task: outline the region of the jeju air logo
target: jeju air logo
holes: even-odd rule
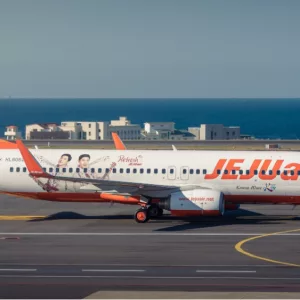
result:
[[[118,161],[118,163],[128,163],[129,166],[137,166],[142,165],[142,158],[144,158],[140,155],[135,157],[131,157],[123,155],[120,155]]]
[[[204,178],[210,180],[215,179],[219,177],[223,180],[247,180],[251,179],[255,176],[257,176],[262,180],[272,180],[279,176],[283,180],[298,180],[298,172],[300,172],[300,163],[289,163],[285,165],[283,160],[261,159],[257,159],[253,160],[251,166],[246,168],[242,164],[244,163],[245,159],[220,159],[217,163],[212,173],[206,174]],[[238,173],[240,170],[244,170],[243,174]],[[277,171],[281,170],[280,171],[280,175],[277,175]],[[249,170],[249,172],[245,173],[245,169]],[[228,170],[225,174],[224,170]],[[255,171],[257,171],[257,175],[255,175]]]

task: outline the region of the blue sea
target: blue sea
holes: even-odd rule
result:
[[[12,125],[18,125],[24,135],[25,124],[70,121],[108,121],[119,118],[119,116],[127,116],[133,123],[142,125],[148,121],[174,121],[177,129],[185,129],[198,126],[203,123],[216,123],[231,126],[240,126],[242,134],[252,135],[257,138],[286,139],[300,139],[300,99],[73,99],[0,99],[0,137],[4,134],[5,126]]]

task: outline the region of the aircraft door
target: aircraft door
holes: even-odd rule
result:
[[[188,180],[189,176],[189,167],[185,166],[183,167],[181,167],[180,176],[182,181],[183,180]]]
[[[169,166],[168,169],[168,173],[167,173],[169,181],[170,180],[175,180],[176,178],[176,167],[174,166]]]

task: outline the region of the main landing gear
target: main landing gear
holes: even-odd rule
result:
[[[163,215],[163,209],[162,209],[156,205],[151,205],[148,207],[144,207],[137,210],[134,215],[134,218],[137,223],[146,223],[150,218],[154,218],[159,217]]]

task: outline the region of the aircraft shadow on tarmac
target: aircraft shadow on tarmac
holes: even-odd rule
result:
[[[172,232],[211,227],[239,224],[244,225],[258,225],[260,226],[266,224],[280,224],[287,220],[298,221],[300,218],[296,216],[272,215],[266,215],[242,209],[232,212],[227,212],[224,216],[220,217],[183,218],[175,217],[169,215],[165,215],[159,218],[154,219],[149,221],[159,225],[169,225],[165,227],[153,230],[159,232]],[[88,216],[73,212],[60,212],[44,217],[46,218],[33,219],[26,222],[39,222],[59,220],[133,220],[133,215],[118,215],[92,216]],[[177,224],[173,224],[175,220]],[[147,224],[139,224],[142,226]]]

